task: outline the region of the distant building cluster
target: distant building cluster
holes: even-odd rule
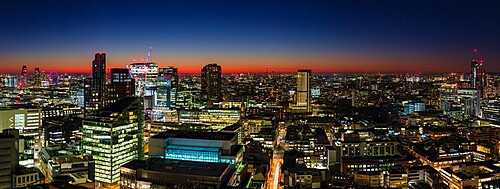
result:
[[[341,73],[321,74],[309,69],[298,69],[296,73],[281,73],[269,72],[269,64],[262,73],[240,74],[224,74],[222,64],[210,63],[200,68],[200,74],[182,74],[182,69],[172,66],[164,67],[150,60],[136,61],[119,68],[107,68],[107,54],[100,52],[95,54],[89,66],[91,74],[60,74],[55,71],[48,72],[23,65],[19,74],[0,75],[1,98],[0,103],[0,188],[121,188],[126,189],[149,188],[379,188],[470,188],[487,189],[500,187],[500,76],[482,69],[483,60],[472,59],[469,72],[432,74],[410,73],[370,74]]]

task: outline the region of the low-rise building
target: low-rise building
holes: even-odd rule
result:
[[[228,163],[233,165],[237,162],[241,161],[243,150],[242,146],[238,145],[237,133],[217,132],[208,132],[186,131],[166,131],[150,138],[149,149],[149,157],[156,158],[161,158],[174,160],[195,161],[207,162]]]
[[[94,180],[95,163],[91,155],[80,154],[79,150],[67,148],[59,146],[54,146],[43,149],[40,153],[40,169],[50,183],[53,181],[55,177],[62,176],[68,176],[73,178],[73,183],[85,182]],[[82,180],[81,176],[87,177]]]
[[[210,163],[206,162],[184,161],[157,159],[151,159],[147,160],[134,160],[120,167],[120,188],[125,189],[148,188],[156,189],[177,188],[195,188],[199,187],[208,188],[223,188],[234,171],[229,163]]]

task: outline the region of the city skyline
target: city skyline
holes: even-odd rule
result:
[[[240,3],[225,1],[197,2],[138,2],[118,3],[114,1],[102,3],[81,3],[58,1],[28,3],[0,2],[1,26],[0,35],[5,36],[0,48],[0,55],[6,63],[0,69],[0,73],[20,73],[22,65],[26,64],[30,74],[35,66],[47,72],[54,70],[63,73],[91,73],[90,64],[92,54],[102,51],[108,53],[108,68],[123,68],[134,60],[146,58],[148,47],[153,47],[151,59],[162,67],[173,66],[179,68],[179,73],[199,73],[204,64],[217,63],[223,67],[223,73],[264,73],[268,64],[270,72],[294,72],[298,69],[308,68],[317,73],[362,72],[468,72],[468,62],[475,57],[473,49],[478,49],[479,58],[484,59],[484,69],[488,72],[500,72],[498,40],[494,35],[500,28],[496,24],[499,20],[494,9],[496,2],[470,2],[466,1],[440,2],[414,2],[408,3],[396,1],[372,2],[366,1],[350,2],[328,1],[309,2],[297,1],[259,1]],[[245,65],[245,70],[240,69]]]
[[[263,0],[241,1],[218,0],[74,1],[61,0],[39,1],[0,1],[0,110],[0,188],[164,189],[168,188],[253,189],[387,188],[484,189],[500,188],[500,53],[500,26],[499,1],[444,1],[358,0],[352,1],[330,0]]]

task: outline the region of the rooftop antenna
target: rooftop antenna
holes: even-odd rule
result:
[[[478,53],[476,48],[472,51],[474,51],[475,60],[479,61],[479,58]]]
[[[152,47],[149,47],[149,49],[147,55],[146,63],[149,62],[151,53]]]

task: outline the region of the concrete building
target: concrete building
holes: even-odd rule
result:
[[[237,123],[240,119],[241,114],[239,109],[209,108],[199,109],[180,110],[178,111],[179,119],[179,123],[200,124],[204,124],[209,126],[214,129],[220,130],[225,127]]]
[[[0,130],[11,129],[16,129],[19,131],[20,139],[20,149],[21,165],[29,167],[34,167],[34,160],[38,158],[38,154],[43,146],[45,140],[43,135],[42,120],[42,112],[40,108],[38,108],[22,105],[17,106],[1,107],[0,110]]]
[[[71,178],[73,178],[71,183],[76,184],[84,183],[88,181],[94,181],[94,177],[95,165],[94,161],[90,155],[86,154],[82,154],[76,149],[65,148],[60,146],[54,146],[52,147],[47,147],[40,152],[40,171],[44,174],[46,179],[50,182],[54,181],[54,178],[61,176],[68,176]],[[77,179],[81,175],[85,175],[82,182],[81,179]]]
[[[13,129],[5,129],[0,135],[0,168],[1,166],[0,173],[0,188],[12,188],[13,186],[12,177],[12,173],[14,173],[18,166],[19,159],[18,156],[19,150],[16,144],[19,139],[19,134],[17,130]]]

